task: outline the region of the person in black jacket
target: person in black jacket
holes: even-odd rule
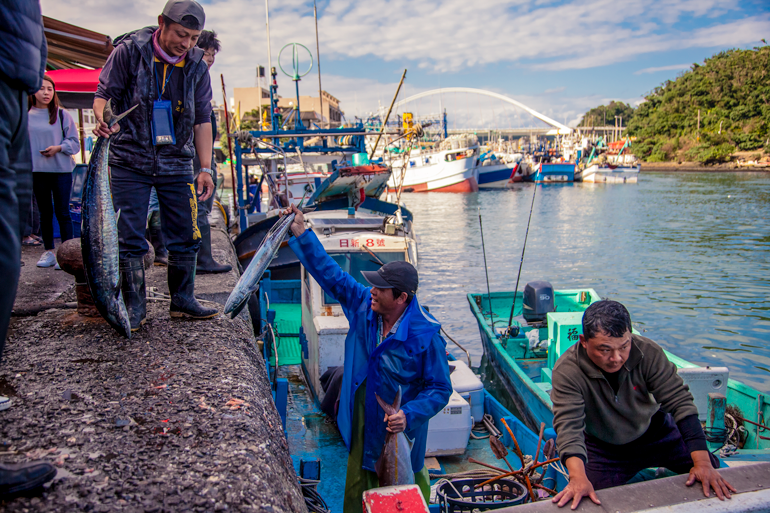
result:
[[[201,233],[201,245],[197,257],[197,273],[202,274],[210,274],[225,273],[232,270],[231,265],[220,264],[213,259],[211,244],[211,229],[208,217],[213,207],[214,195],[211,195],[206,201],[198,200],[198,227]],[[196,45],[204,51],[203,59],[210,69],[214,64],[216,55],[220,50],[220,44],[215,31],[203,30]],[[215,185],[217,181],[216,163],[212,151],[211,162],[212,178]],[[212,133],[212,144],[216,136],[216,117],[213,110],[211,115]],[[197,155],[194,161],[195,176],[196,180],[201,171],[201,162]]]
[[[39,91],[45,70],[47,50],[39,1],[21,0],[4,0],[0,5],[0,47],[3,51],[3,57],[0,61],[0,152],[0,250],[0,275],[7,281],[0,294],[0,357],[3,351],[20,272],[21,240],[32,197],[32,162],[27,127],[27,95]],[[36,488],[54,478],[57,469],[45,461],[18,464],[0,464],[0,501],[15,494]],[[8,397],[0,397],[0,411],[11,406]]]
[[[204,51],[194,46],[206,22],[203,8],[193,0],[169,0],[158,18],[159,27],[146,27],[116,39],[115,48],[102,70],[94,104],[94,112],[98,122],[94,134],[112,139],[109,158],[114,208],[121,212],[118,222],[121,268],[121,284],[132,330],[136,330],[144,323],[146,312],[143,257],[149,248],[145,236],[150,190],[154,186],[159,199],[162,233],[168,253],[168,282],[171,299],[170,314],[172,318],[208,319],[217,315],[217,309],[202,306],[193,295],[196,270],[196,256],[202,236],[197,224],[198,200],[206,201],[214,191],[211,168],[203,167],[197,181],[193,179],[193,158],[197,153],[207,164],[212,154],[211,87],[207,64],[203,60]],[[117,127],[110,130],[102,117],[107,100],[111,100],[113,113],[119,114],[137,106]]]

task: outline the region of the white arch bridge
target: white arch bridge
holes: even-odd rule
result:
[[[521,128],[504,130],[508,132],[524,134],[529,133],[546,133],[549,135],[564,135],[572,133],[573,129],[545,115],[540,113],[516,100],[501,94],[490,91],[473,88],[457,87],[450,87],[431,90],[419,93],[397,102],[393,106],[394,111],[398,111],[398,108],[403,106],[411,102],[430,96],[454,93],[458,93],[475,94],[490,97],[510,104],[524,111],[553,128],[544,130],[541,128]],[[462,130],[451,130],[452,132],[467,131],[474,131],[471,129],[466,129]],[[479,131],[486,131],[489,129],[479,129]],[[382,115],[385,113],[383,108]]]

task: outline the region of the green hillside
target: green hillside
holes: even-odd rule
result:
[[[577,127],[611,126],[615,126],[615,117],[622,118],[618,120],[618,126],[628,126],[629,122],[632,118],[635,111],[631,106],[623,102],[612,101],[607,105],[601,105],[586,112]]]
[[[770,50],[770,46],[765,45],[751,50],[728,50],[715,55],[701,65],[695,64],[674,80],[667,81],[646,96],[646,100],[635,109],[624,135],[636,136],[632,152],[640,158],[649,162],[680,161],[696,161],[706,163],[725,162],[735,151],[770,152]]]

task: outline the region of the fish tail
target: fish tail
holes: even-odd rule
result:
[[[103,118],[110,128],[116,124],[126,116],[138,106],[138,104],[130,108],[126,111],[119,115],[114,115],[112,108],[111,100],[110,98],[104,108]]]
[[[400,386],[399,385],[397,393],[392,406],[394,413],[396,413],[400,410],[400,406],[402,397],[402,391]]]
[[[384,401],[380,396],[375,393],[375,396],[378,403],[383,410],[387,415],[392,415],[396,413],[397,411],[398,410],[394,411],[392,406]]]

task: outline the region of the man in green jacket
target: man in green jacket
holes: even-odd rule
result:
[[[583,332],[578,342],[560,357],[553,369],[551,398],[554,406],[554,425],[560,457],[569,471],[570,484],[552,499],[560,508],[572,500],[572,509],[576,509],[583,496],[600,505],[595,490],[626,484],[639,471],[652,467],[664,467],[678,473],[689,473],[688,486],[700,481],[707,498],[712,487],[720,501],[736,490],[714,469],[719,468],[719,460],[709,452],[692,395],[677,373],[676,366],[668,360],[663,349],[650,339],[632,334],[631,320],[627,309],[618,302],[605,300],[592,304],[585,312],[582,320]]]

